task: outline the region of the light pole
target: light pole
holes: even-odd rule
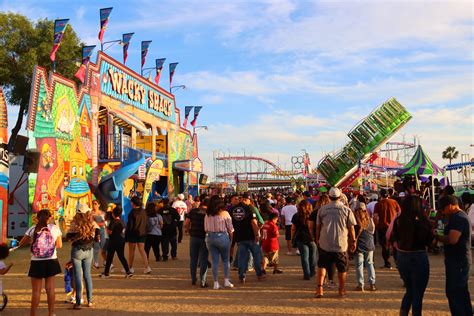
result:
[[[183,90],[187,89],[186,85],[178,85],[176,86],[172,86],[170,89],[170,93],[173,93],[173,89],[176,90],[183,89]]]
[[[116,43],[118,43],[123,46],[123,41],[121,40],[114,40],[112,41],[108,41],[101,43],[101,51],[104,51],[111,47]],[[110,45],[106,48],[104,48],[105,44],[112,44]]]
[[[305,179],[305,191],[308,191],[308,181],[309,163],[309,159],[308,154],[306,149],[300,149],[303,151],[304,155],[303,157],[304,157],[303,161],[304,165],[305,175],[304,173]]]

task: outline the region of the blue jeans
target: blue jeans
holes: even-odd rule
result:
[[[224,271],[224,277],[229,278],[230,263],[229,265],[230,248],[231,242],[228,233],[213,233],[211,232],[206,234],[206,244],[208,249],[211,254],[212,264],[212,271],[214,282],[218,282],[218,271],[219,255],[223,261]]]
[[[356,278],[358,285],[363,288],[364,286],[364,266],[367,267],[369,284],[374,285],[376,281],[376,277],[375,272],[373,258],[373,251],[368,251],[364,252],[357,252],[354,258],[355,262],[355,266]]]
[[[424,293],[428,283],[429,277],[429,263],[426,251],[412,252],[408,252],[398,251],[397,263],[399,272],[406,286],[406,291],[401,304],[401,310],[407,313],[410,311],[410,306],[412,309],[412,315],[422,315],[422,304]]]
[[[449,258],[445,258],[446,284],[446,295],[448,299],[450,311],[452,315],[472,315],[473,311],[470,296],[468,284],[469,276],[469,263],[465,260],[456,260]]]
[[[314,275],[314,273],[316,265],[316,257],[317,247],[315,243],[314,242],[306,243],[301,242],[297,242],[297,246],[300,253],[301,265],[302,265],[303,273],[305,278],[309,278]]]
[[[258,243],[253,240],[247,240],[245,241],[240,241],[238,244],[238,251],[239,259],[238,263],[239,273],[239,279],[244,280],[245,278],[248,267],[249,253],[249,250],[253,257],[254,267],[257,276],[262,276],[262,271],[261,264],[262,256],[261,249]]]
[[[91,274],[91,268],[93,256],[93,249],[86,250],[82,250],[72,246],[71,253],[71,257],[73,265],[74,271],[74,276],[76,295],[76,304],[79,305],[81,304],[82,292],[82,281],[84,277],[86,287],[87,301],[92,304],[92,294],[93,288]]]
[[[207,248],[206,243],[204,238],[199,238],[191,236],[190,239],[190,271],[193,284],[196,283],[196,274],[198,263],[200,267],[200,281],[203,285],[206,281],[207,272],[208,268],[208,257],[209,253]]]

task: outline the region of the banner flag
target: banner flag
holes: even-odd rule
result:
[[[146,58],[148,51],[149,45],[150,45],[152,41],[142,41],[141,44],[141,67],[142,69],[145,63]]]
[[[52,62],[54,62],[56,57],[56,53],[58,50],[64,35],[65,29],[68,23],[69,19],[56,19],[54,23],[54,34],[53,47],[50,54],[50,58]]]
[[[87,66],[90,60],[93,51],[96,46],[97,45],[92,45],[94,46],[84,46],[82,49],[82,63],[80,67],[74,76],[79,79],[82,83],[84,83]]]
[[[113,8],[114,7],[110,7],[108,8],[104,8],[100,9],[100,31],[98,35],[98,38],[101,43],[103,42],[103,37],[108,24],[110,14]]]
[[[176,68],[178,64],[178,62],[174,62],[176,63],[170,63],[169,66],[169,73],[170,87],[170,91],[172,86],[172,81],[175,71]]]
[[[194,127],[195,127],[197,119],[198,116],[200,111],[202,108],[202,106],[195,106],[194,109],[194,118],[191,122],[190,124]]]
[[[133,34],[136,34],[134,33],[125,33],[126,34],[122,34],[123,56],[123,64],[125,65],[126,61],[127,63],[128,51],[128,47],[130,44],[130,40],[131,42]]]
[[[123,62],[125,65],[128,55],[128,50],[131,39],[134,34],[135,33],[126,33],[122,35],[123,54]]]
[[[185,109],[185,116],[183,124],[183,127],[186,128],[188,120],[189,115],[191,111],[194,107],[195,106],[186,106]]]
[[[156,73],[155,82],[158,86],[160,78],[162,69],[166,58],[159,58],[161,59],[156,59]]]

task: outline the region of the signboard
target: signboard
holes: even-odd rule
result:
[[[1,229],[0,234],[0,242],[5,242],[6,238],[7,219],[8,209],[8,194],[9,172],[9,154],[7,149],[8,141],[8,129],[7,108],[6,103],[4,97],[2,88],[0,86],[0,225]]]
[[[156,159],[150,166],[148,170],[145,182],[145,184],[143,192],[143,203],[145,206],[147,202],[150,194],[152,190],[152,187],[154,182],[159,180],[159,177],[164,165],[162,160],[158,159]]]
[[[174,100],[154,88],[150,83],[148,83],[140,76],[131,71],[126,71],[122,68],[117,67],[105,60],[101,60],[100,64],[101,92],[106,95],[142,110],[150,113],[162,119],[175,123],[176,119],[175,110],[175,104]]]

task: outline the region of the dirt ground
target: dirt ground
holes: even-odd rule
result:
[[[56,276],[56,315],[148,315],[155,314],[166,315],[170,314],[187,315],[214,315],[218,314],[237,315],[397,315],[404,290],[396,270],[380,269],[382,261],[379,247],[375,255],[375,261],[378,292],[354,292],[356,284],[353,266],[348,273],[348,297],[343,299],[337,298],[337,289],[326,289],[324,299],[314,299],[316,280],[304,281],[299,256],[287,256],[283,239],[281,243],[280,267],[285,271],[280,275],[269,274],[265,282],[257,282],[254,272],[248,274],[246,285],[239,284],[236,270],[230,273],[236,288],[221,290],[204,289],[191,285],[189,273],[189,240],[186,236],[178,248],[178,260],[165,262],[151,262],[153,270],[152,275],[144,275],[140,259],[135,265],[136,274],[130,279],[125,279],[120,271],[121,267],[117,257],[114,263],[117,267],[109,280],[97,277],[101,271],[93,269],[93,296],[94,306],[91,308],[83,307],[81,311],[71,310],[72,305],[65,303],[63,275]],[[13,269],[3,277],[4,292],[8,295],[9,301],[8,306],[0,315],[27,315],[29,311],[31,287],[27,273],[29,266],[29,248],[16,250],[6,261],[15,263]],[[430,278],[424,299],[424,315],[449,315],[448,303],[444,293],[445,276],[442,255],[430,255]],[[70,243],[66,243],[59,251],[60,263],[64,264],[69,258]],[[39,315],[47,315],[46,295],[43,289]],[[471,275],[470,290],[474,294],[474,277]],[[208,283],[212,285],[212,275],[210,270],[208,276]],[[220,267],[220,278],[222,279],[222,267]]]

